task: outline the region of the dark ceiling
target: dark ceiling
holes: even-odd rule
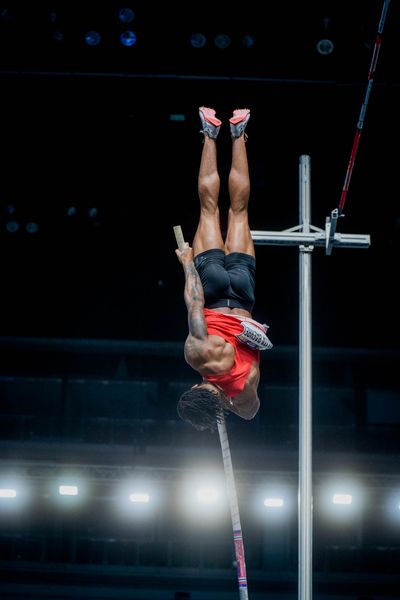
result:
[[[131,49],[119,45],[118,34],[126,27],[117,21],[118,3],[42,3],[40,7],[16,2],[0,14],[3,135],[3,174],[1,184],[1,243],[7,259],[3,268],[5,288],[2,299],[6,335],[24,335],[183,340],[186,329],[181,292],[183,280],[174,252],[173,225],[180,223],[189,241],[194,234],[198,210],[196,181],[201,145],[197,107],[211,104],[225,121],[235,107],[247,105],[252,109],[248,149],[252,176],[251,227],[256,230],[280,230],[298,225],[298,160],[302,154],[310,155],[312,172],[312,224],[324,228],[326,218],[338,205],[366,87],[383,2],[350,2],[312,2],[281,4],[247,3],[239,17],[228,3],[217,3],[211,14],[172,3],[137,3],[132,25],[138,41]],[[399,214],[396,197],[396,152],[389,150],[398,138],[399,124],[397,113],[399,86],[395,48],[399,6],[392,2],[386,19],[381,49],[339,233],[371,234],[370,250],[337,250],[328,258],[320,248],[315,251],[313,288],[315,342],[322,345],[397,345],[398,334],[395,268],[398,246]],[[297,343],[298,270],[296,249],[259,247],[257,307],[259,318],[269,321],[275,344]],[[331,56],[320,56],[314,47],[325,25],[336,46]],[[219,142],[221,175],[226,176],[230,153],[228,136],[222,130]],[[103,34],[99,47],[85,46],[82,35],[91,28]],[[231,48],[215,49],[212,38],[222,31],[232,35]],[[203,30],[208,40],[205,48],[191,48],[189,34]],[[254,47],[242,48],[243,36],[254,35]],[[19,223],[18,232],[11,233],[4,227],[9,220]],[[28,221],[40,225],[37,233],[25,232]],[[221,206],[226,209],[226,194],[223,188]],[[185,120],[170,121],[170,114]],[[66,215],[73,206],[77,215]]]

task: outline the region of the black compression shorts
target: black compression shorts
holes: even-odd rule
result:
[[[201,280],[204,291],[206,308],[217,308],[221,307],[242,308],[251,313],[256,299],[254,295],[256,263],[254,256],[239,252],[234,252],[227,255],[220,249],[212,249],[201,253],[195,257],[194,263]]]

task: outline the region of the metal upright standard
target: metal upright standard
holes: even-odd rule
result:
[[[293,228],[279,232],[263,231],[251,231],[254,244],[267,245],[295,245],[299,247],[299,428],[299,466],[298,545],[298,580],[299,600],[311,600],[312,596],[312,331],[311,308],[311,264],[312,252],[315,246],[325,246],[328,255],[328,238],[333,232],[320,229],[311,225],[310,176],[310,156],[302,155],[299,160],[299,184],[300,188],[299,207],[300,224]],[[335,234],[329,241],[329,246],[337,247],[366,248],[370,247],[370,235]]]

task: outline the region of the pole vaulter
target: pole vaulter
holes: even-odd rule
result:
[[[238,503],[232,462],[226,425],[224,415],[217,424],[221,447],[227,492],[230,507],[237,571],[237,576],[240,600],[248,600],[248,592],[246,570],[244,546],[242,532],[239,508]],[[182,250],[184,246],[184,238],[181,226],[173,226],[174,232],[178,248]]]
[[[312,294],[311,279],[312,253],[315,247],[325,247],[326,254],[330,255],[333,247],[367,249],[370,245],[370,236],[366,234],[341,234],[336,232],[338,216],[342,216],[362,130],[380,49],[383,29],[390,0],[385,0],[380,19],[371,63],[368,75],[368,82],[358,121],[354,140],[339,205],[326,220],[325,230],[311,225],[311,175],[310,158],[307,154],[299,157],[299,211],[300,223],[296,226],[279,232],[251,230],[251,234],[254,244],[295,246],[299,247],[299,429],[298,536],[298,600],[312,600],[312,527],[313,523],[312,510],[313,505],[312,492],[312,325],[311,300]],[[248,600],[248,590],[243,539],[229,444],[224,415],[217,423],[222,452],[228,496],[230,504],[240,600]],[[175,226],[174,231],[178,249],[182,251],[185,244],[181,226]]]

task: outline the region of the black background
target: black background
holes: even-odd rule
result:
[[[382,7],[380,2],[308,3],[266,7],[265,13],[253,2],[239,16],[223,3],[210,15],[190,15],[180,6],[137,5],[135,24],[139,42],[132,48],[119,48],[115,40],[119,31],[114,3],[96,9],[88,2],[80,12],[73,3],[57,9],[54,23],[45,8],[14,9],[21,22],[2,19],[2,114],[1,243],[3,259],[2,328],[5,335],[58,337],[183,340],[187,332],[182,293],[183,275],[174,253],[173,225],[181,224],[187,240],[192,240],[198,217],[196,181],[201,149],[198,105],[213,106],[224,123],[218,141],[222,186],[221,205],[223,217],[227,206],[225,183],[230,159],[228,119],[235,107],[251,107],[248,148],[252,182],[250,228],[277,231],[299,225],[299,156],[310,155],[312,224],[324,229],[325,219],[338,205],[366,87]],[[396,289],[399,229],[397,189],[398,81],[395,47],[398,6],[390,6],[343,217],[339,221],[338,232],[371,235],[370,249],[335,249],[330,257],[319,247],[313,253],[313,339],[317,345],[396,346],[398,337],[398,293]],[[255,316],[269,323],[271,336],[277,346],[298,342],[298,248],[258,246],[258,274]],[[330,14],[337,42],[333,56],[318,56],[315,45],[324,15]],[[84,47],[81,33],[92,24],[105,34],[99,48]],[[192,49],[188,42],[189,33],[203,26],[210,40],[204,49]],[[232,32],[233,46],[225,51],[212,47],[212,36],[223,30]],[[21,229],[13,235],[6,230],[10,204]],[[252,31],[257,42],[248,52],[239,45],[243,34]],[[37,234],[27,234],[24,228],[29,220],[40,224]],[[62,42],[56,43],[51,36],[56,29],[65,32]],[[169,121],[169,114],[184,114],[185,121]],[[74,218],[67,218],[67,208],[73,206],[78,210]],[[97,217],[89,218],[88,209],[97,207]]]

